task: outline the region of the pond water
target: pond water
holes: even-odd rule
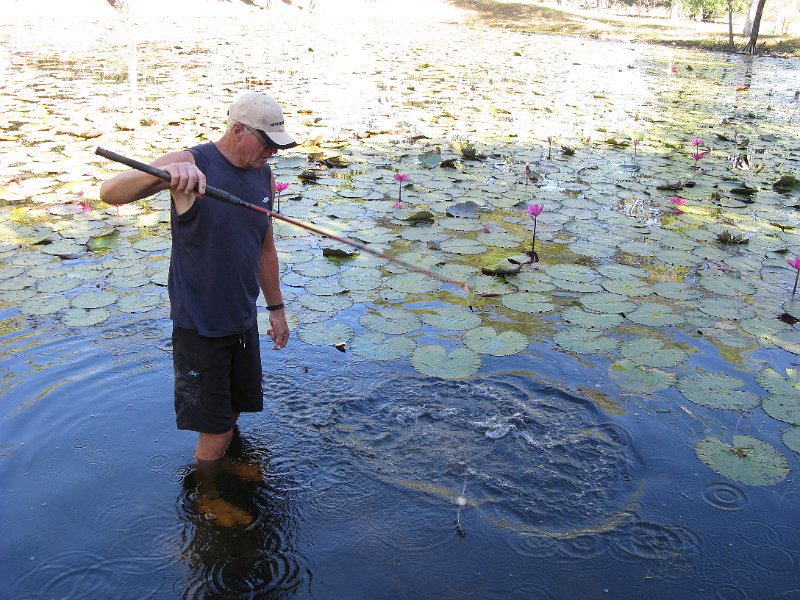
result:
[[[800,598],[799,380],[795,371],[800,345],[788,258],[800,254],[796,192],[773,184],[799,169],[798,65],[788,61],[695,53],[627,43],[542,37],[436,21],[322,19],[267,11],[182,24],[145,19],[41,19],[0,25],[3,122],[0,248],[0,494],[0,578],[3,597],[24,598],[714,598]],[[266,411],[246,417],[219,474],[198,473],[192,457],[195,435],[173,427],[170,333],[165,285],[169,248],[167,201],[163,196],[117,210],[98,202],[97,184],[117,168],[92,154],[97,144],[142,160],[219,135],[230,98],[247,87],[270,90],[285,104],[289,130],[312,143],[275,159],[277,177],[289,183],[281,210],[472,285],[474,293],[411,274],[369,255],[327,257],[322,250],[337,247],[280,222],[276,227],[293,339],[280,353],[263,348]],[[535,239],[540,261],[504,278],[480,273],[531,249],[530,201],[544,204]],[[399,210],[394,172],[411,174]],[[407,218],[424,209],[432,219],[416,225]],[[280,44],[262,34],[278,30],[285,36]]]

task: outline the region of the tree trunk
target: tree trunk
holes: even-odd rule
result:
[[[743,48],[742,52],[752,54],[754,54],[756,50],[756,46],[759,32],[761,18],[766,0],[758,0],[758,3],[755,15],[753,19],[752,30],[750,35],[750,39],[747,45]]]
[[[728,0],[728,7],[729,29],[729,48],[732,52],[734,48],[733,27],[733,0]]]

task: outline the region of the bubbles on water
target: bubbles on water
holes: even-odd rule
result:
[[[558,534],[611,521],[635,495],[638,459],[629,434],[611,423],[603,423],[593,404],[549,390],[532,390],[529,382],[512,377],[467,381],[444,381],[432,379],[400,378],[383,381],[359,395],[339,399],[322,429],[325,435],[353,450],[382,479],[425,495],[433,502],[455,503],[460,495],[490,523],[520,532]],[[466,480],[466,492],[460,494]]]

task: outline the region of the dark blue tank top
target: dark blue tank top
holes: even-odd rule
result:
[[[171,216],[172,245],[168,284],[171,307],[170,316],[175,326],[195,330],[202,336],[215,337],[239,334],[248,330],[256,321],[256,301],[260,292],[258,276],[260,254],[270,220],[269,216],[235,205],[208,198],[197,198],[190,209],[182,215],[178,215],[173,204]],[[271,171],[267,164],[261,169],[243,169],[235,166],[224,157],[212,142],[189,148],[199,169],[206,175],[207,185],[221,189],[249,203],[272,210]]]

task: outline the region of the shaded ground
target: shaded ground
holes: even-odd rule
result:
[[[507,2],[495,0],[446,0],[452,5],[471,12],[475,20],[492,26],[515,29],[532,33],[586,36],[602,39],[622,39],[642,42],[675,44],[680,46],[720,51],[729,51],[728,22],[705,23],[689,21],[674,21],[664,18],[646,16],[640,17],[619,14],[611,10],[584,10],[526,2]],[[759,35],[759,53],[776,56],[795,57],[800,56],[800,38],[774,35]],[[734,22],[734,45],[737,50],[742,48],[750,39],[746,36],[737,33],[743,29]]]

